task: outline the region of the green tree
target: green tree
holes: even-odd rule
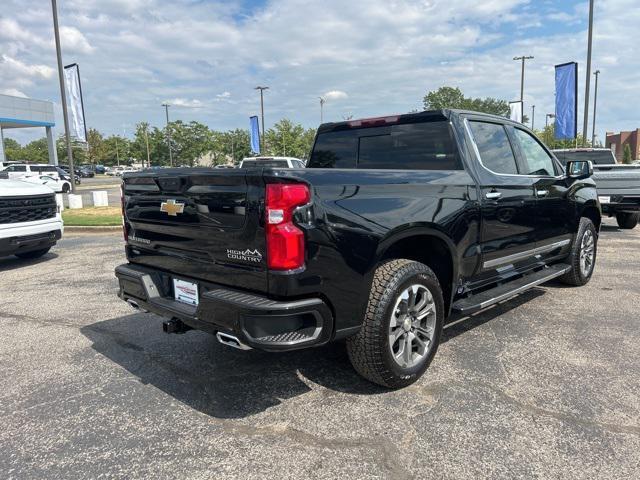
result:
[[[17,141],[11,138],[4,138],[4,148],[6,159],[9,161],[19,161],[24,160],[23,156],[22,147]]]
[[[630,164],[633,162],[633,158],[631,149],[629,144],[628,143],[624,145],[623,154],[623,163],[626,164]]]
[[[316,131],[312,129],[306,130],[299,124],[295,124],[287,119],[282,119],[266,132],[265,137],[265,141],[267,145],[267,154],[285,156],[290,156],[300,158],[308,158]]]
[[[248,130],[244,129],[236,129],[216,134],[215,148],[212,152],[216,164],[227,163],[228,159],[234,164],[239,163],[242,159],[251,155],[250,140],[250,135]]]
[[[537,130],[534,132],[542,142],[546,144],[551,149],[560,149],[575,148],[577,145],[582,147],[582,134],[578,134],[577,139],[559,140],[555,138],[554,124],[550,124],[541,130]],[[588,139],[586,145],[590,147],[591,143]]]
[[[74,166],[76,166],[87,163],[87,155],[86,144],[72,141],[71,145],[72,149],[72,153],[74,161]],[[68,164],[67,147],[64,135],[61,135],[56,142],[56,147],[59,164]],[[46,144],[47,146],[46,137],[40,140],[43,144],[46,153]],[[48,163],[48,155],[46,161]]]
[[[116,135],[112,135],[103,139],[103,145],[104,151],[103,164],[108,166],[121,165],[128,165],[131,163],[130,156],[130,143],[127,138]]]
[[[136,125],[135,134],[130,146],[131,148],[131,155],[144,165],[146,165],[151,158],[152,147],[149,136],[149,122],[141,122]],[[148,146],[148,153],[147,150],[147,144]]]
[[[22,156],[22,160],[32,163],[48,163],[49,159],[47,139],[43,137],[43,138],[36,140],[32,141],[23,147],[21,152]]]
[[[462,91],[456,87],[443,86],[437,90],[428,92],[423,98],[423,102],[425,110],[443,109],[457,109],[470,110],[508,117],[510,113],[510,107],[508,102],[504,100],[489,97],[483,98],[475,98],[465,97]]]
[[[212,150],[213,146],[213,135],[210,129],[204,124],[194,121],[186,123],[179,120],[170,123],[171,133],[171,142],[173,156],[175,165],[187,165],[193,167],[202,155]]]
[[[91,164],[95,165],[99,164],[103,164],[105,160],[105,154],[104,137],[98,130],[94,128],[90,128],[87,134],[88,148],[87,157],[87,161]]]

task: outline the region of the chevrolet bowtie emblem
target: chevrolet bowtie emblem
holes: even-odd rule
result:
[[[180,213],[183,213],[185,205],[184,203],[180,203],[173,199],[170,199],[165,202],[161,202],[160,211],[166,213],[170,216],[176,216]]]

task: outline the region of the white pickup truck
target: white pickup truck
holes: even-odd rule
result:
[[[63,223],[54,191],[46,186],[0,177],[0,257],[12,255],[27,259],[37,258],[45,255],[56,242],[61,238],[63,231]]]

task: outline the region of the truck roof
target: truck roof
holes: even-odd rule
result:
[[[506,117],[476,111],[453,109],[439,109],[437,110],[428,110],[420,112],[403,114],[389,115],[369,118],[355,119],[339,122],[333,122],[321,124],[318,129],[318,133],[324,133],[332,131],[354,128],[381,126],[395,124],[412,123],[434,119],[449,119],[453,116],[462,115],[468,115],[479,116],[505,123],[527,127],[524,125],[513,121]]]

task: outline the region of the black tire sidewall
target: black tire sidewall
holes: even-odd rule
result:
[[[576,272],[580,280],[582,285],[588,283],[594,272],[597,258],[597,252],[598,236],[595,227],[591,221],[587,219],[583,219],[576,242],[575,263]],[[594,243],[594,253],[593,262],[589,274],[585,276],[582,271],[580,264],[580,256],[582,245],[582,241],[585,234],[589,229],[593,235]]]
[[[393,290],[393,294],[385,297],[384,305],[379,311],[382,332],[380,332],[381,344],[380,346],[386,368],[402,381],[411,384],[425,372],[436,353],[441,337],[444,314],[444,305],[441,288],[437,280],[428,272],[407,272],[399,271],[387,288]],[[391,318],[398,295],[412,284],[421,284],[428,288],[433,297],[436,308],[436,322],[434,336],[432,342],[433,346],[425,359],[420,363],[410,368],[402,368],[393,358],[389,344],[388,335]]]

